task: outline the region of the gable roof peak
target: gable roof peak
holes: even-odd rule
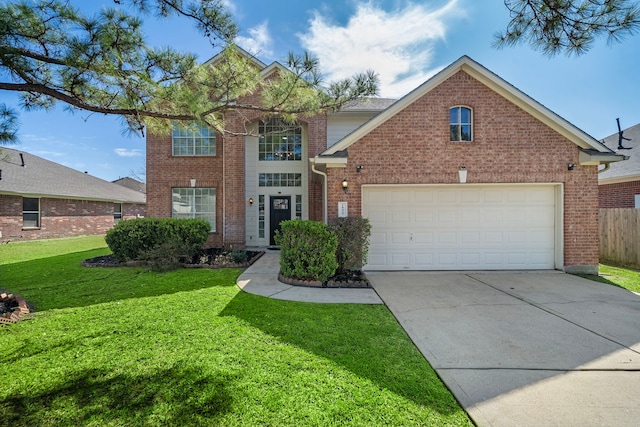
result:
[[[594,150],[601,153],[614,154],[608,148],[594,138],[567,121],[474,60],[466,54],[447,66],[396,102],[322,153],[324,155],[332,155],[339,151],[344,150],[371,131],[376,128],[460,71],[464,72],[498,94],[524,110],[584,150]]]

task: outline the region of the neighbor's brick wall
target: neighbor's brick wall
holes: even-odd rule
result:
[[[468,171],[467,183],[564,183],[564,261],[566,266],[597,266],[599,260],[598,247],[598,203],[596,166],[578,166],[572,171],[566,170],[569,163],[578,164],[579,151],[576,146],[539,121],[463,72],[459,72],[353,145],[348,150],[348,164],[346,169],[328,169],[329,183],[328,205],[330,218],[337,217],[337,202],[348,201],[350,217],[361,215],[361,184],[458,183],[458,168],[464,165]],[[449,142],[449,107],[464,105],[473,108],[474,142]],[[349,182],[349,194],[342,192],[341,182],[346,177]],[[365,166],[360,173],[356,173],[356,164]]]
[[[16,196],[0,195],[0,230],[2,234],[0,241],[9,241],[30,240],[91,235],[101,235],[114,226],[114,202],[106,202],[66,199],[40,198],[40,205],[41,216],[39,229],[22,229],[22,196]],[[132,218],[139,214],[144,216],[145,205],[123,204],[123,215],[127,218]]]
[[[635,208],[635,195],[640,194],[640,181],[632,181],[628,182],[602,185],[599,186],[599,208]]]
[[[122,203],[122,219],[130,219],[142,217],[146,217],[146,205],[142,204],[132,204]]]

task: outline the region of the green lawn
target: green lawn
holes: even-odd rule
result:
[[[610,265],[600,264],[599,269],[599,276],[585,275],[584,277],[597,281],[610,284],[621,287],[633,292],[640,292],[640,271],[628,268],[614,266]]]
[[[410,341],[385,306],[310,304],[274,300],[240,292],[234,282],[240,270],[186,269],[158,274],[138,268],[81,268],[81,260],[109,252],[107,248],[90,238],[0,245],[0,286],[25,297],[37,310],[32,319],[0,328],[0,425],[25,426],[188,426],[192,425],[251,426],[387,425],[472,426],[467,416]]]

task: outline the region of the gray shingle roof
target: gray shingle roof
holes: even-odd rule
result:
[[[612,163],[610,169],[599,174],[599,180],[618,179],[640,175],[640,123],[622,131],[625,138],[631,138],[631,141],[624,140],[622,145],[626,148],[632,148],[627,150],[618,150],[618,133],[616,133],[604,138],[604,144],[612,150],[622,155],[629,156],[628,160]]]
[[[111,182],[128,188],[142,193],[146,193],[146,184],[133,178],[129,177],[123,177]]]
[[[359,100],[357,100],[346,103],[340,111],[344,112],[349,111],[380,111],[384,110],[397,101],[397,99],[383,98],[374,98],[370,97]]]
[[[108,201],[141,204],[146,203],[146,195],[120,185],[115,184],[28,153],[4,147],[0,147],[0,194],[14,194],[38,197],[68,198],[72,199]]]

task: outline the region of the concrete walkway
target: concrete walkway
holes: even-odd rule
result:
[[[554,271],[544,272],[425,273],[421,272],[366,273],[372,285],[431,365],[478,426],[640,426],[640,297],[623,289]]]
[[[240,275],[237,280],[237,285],[246,292],[254,294],[282,300],[322,303],[378,304],[383,304],[373,288],[318,288],[286,285],[278,280],[279,264],[279,256],[280,252],[267,249],[264,255]]]

